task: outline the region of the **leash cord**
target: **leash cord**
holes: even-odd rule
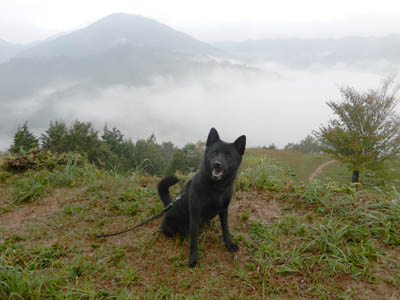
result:
[[[155,219],[159,218],[161,216],[173,206],[176,202],[177,201],[182,198],[183,194],[179,194],[181,195],[176,196],[174,200],[165,207],[161,212],[142,222],[136,225],[135,226],[119,232],[108,234],[106,234],[96,235],[97,238],[102,238],[114,236],[128,232],[144,225]]]

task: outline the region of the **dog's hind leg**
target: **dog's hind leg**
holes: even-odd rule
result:
[[[183,224],[180,222],[176,222],[172,219],[167,216],[165,216],[162,221],[161,224],[161,229],[165,235],[169,236],[170,237],[177,235],[182,236],[182,237],[186,236],[189,230],[189,228],[188,224]]]
[[[176,233],[168,224],[165,217],[164,217],[161,224],[161,229],[163,233],[169,237],[171,237],[175,235]]]

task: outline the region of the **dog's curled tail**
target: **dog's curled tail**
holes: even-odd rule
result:
[[[164,205],[165,206],[166,206],[171,203],[172,200],[170,195],[169,190],[170,186],[174,185],[179,182],[179,179],[177,177],[173,176],[169,176],[165,177],[159,182],[158,187],[158,193]]]

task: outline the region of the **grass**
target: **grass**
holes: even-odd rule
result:
[[[273,150],[260,148],[248,149],[242,163],[242,170],[249,168],[253,169],[257,167],[261,158],[265,157],[270,160],[279,165],[284,165],[287,170],[289,170],[288,175],[291,175],[291,179],[297,181],[307,182],[314,170],[324,163],[332,160],[329,156],[321,154],[312,154],[289,150]],[[384,171],[375,172],[367,171],[360,172],[360,180],[366,188],[374,189],[377,186],[381,188],[386,187],[390,188],[394,186],[398,190],[400,190],[400,158],[385,161]],[[334,181],[345,185],[351,181],[351,171],[344,165],[336,161],[328,165],[317,175],[316,179],[325,182],[330,182]]]
[[[286,150],[272,150],[260,148],[256,149],[246,149],[246,154],[243,161],[242,168],[246,169],[247,167],[253,168],[257,166],[260,158],[265,156],[272,160],[286,164],[288,168],[290,168],[295,176],[296,179],[302,181],[307,181],[312,172],[320,165],[325,162],[331,159],[325,155],[315,154],[309,154],[296,151]]]
[[[160,211],[162,207],[156,193],[158,178],[139,173],[119,174],[98,169],[88,164],[79,165],[67,164],[50,170],[44,169],[15,174],[3,172],[0,183],[0,290],[0,299],[302,299],[392,299],[400,296],[400,277],[398,257],[400,253],[400,194],[398,189],[367,188],[341,183],[334,170],[329,175],[336,181],[329,180],[323,174],[310,184],[306,180],[316,166],[330,158],[295,153],[256,149],[247,152],[237,182],[237,191],[230,208],[230,224],[233,239],[241,248],[238,253],[230,253],[225,249],[219,223],[216,219],[202,229],[199,239],[199,266],[193,270],[187,267],[189,239],[166,238],[159,230],[159,219],[135,231],[106,239],[95,239],[95,234],[118,231],[137,223]],[[178,186],[173,188],[173,195],[179,190]]]

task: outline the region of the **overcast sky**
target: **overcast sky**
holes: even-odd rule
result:
[[[25,43],[40,39],[44,39],[57,33],[77,29],[105,16],[117,12],[139,14],[156,20],[195,37],[203,41],[210,42],[220,40],[241,40],[274,37],[339,37],[352,35],[379,36],[400,32],[400,0],[383,0],[377,1],[363,0],[338,0],[330,1],[312,0],[248,1],[222,0],[215,1],[209,0],[198,1],[186,0],[145,0],[112,0],[67,0],[0,0],[0,38],[10,42]]]

